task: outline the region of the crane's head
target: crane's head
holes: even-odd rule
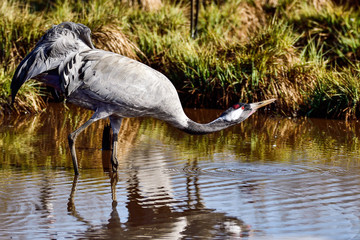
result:
[[[259,102],[246,104],[244,103],[237,103],[235,104],[224,112],[220,117],[221,118],[225,121],[230,123],[231,125],[239,123],[243,121],[252,115],[256,110],[269,104],[275,101],[277,99],[268,99],[270,100],[266,100]]]
[[[71,54],[90,49],[95,49],[91,41],[91,30],[86,26],[82,24],[70,22],[64,22],[58,25],[55,25],[44,34],[35,47],[22,61],[17,68],[14,75],[11,83],[12,101],[13,102],[18,91],[24,82],[39,75],[50,71],[59,68],[59,67]],[[54,75],[51,75],[52,79],[54,79]]]

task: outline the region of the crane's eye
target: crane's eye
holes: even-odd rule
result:
[[[242,110],[246,109],[244,108],[246,107],[242,104],[235,104],[232,106],[234,110],[239,109],[241,107]]]

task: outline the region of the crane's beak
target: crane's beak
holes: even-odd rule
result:
[[[270,104],[271,103],[275,102],[276,100],[275,98],[271,98],[273,99],[266,100],[259,102],[253,103],[249,103],[251,110],[251,111],[248,117],[249,117],[260,108],[265,107],[265,106]]]
[[[260,102],[252,103],[248,104],[250,105],[251,111],[248,117],[250,116],[258,110],[256,109],[258,109],[274,102],[275,101],[277,100],[275,99],[268,99],[270,100],[265,100]]]
[[[252,103],[250,105],[252,110],[255,111],[258,109],[276,101],[276,99],[268,99],[270,100],[265,100],[260,102]]]

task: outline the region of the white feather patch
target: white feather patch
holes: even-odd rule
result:
[[[230,112],[224,116],[224,119],[227,121],[232,122],[230,121],[235,121],[240,118],[241,114],[242,114],[243,110],[242,108],[239,108],[235,110],[231,112]]]

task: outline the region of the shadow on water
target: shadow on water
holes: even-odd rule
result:
[[[107,121],[97,122],[78,137],[77,150],[81,177],[73,177],[72,163],[67,144],[67,135],[89,118],[91,113],[72,106],[67,109],[61,104],[53,104],[44,113],[34,116],[9,116],[1,120],[0,135],[0,238],[33,238],[60,239],[64,238],[97,239],[193,239],[360,239],[360,194],[359,123],[316,119],[287,119],[268,117],[258,114],[238,126],[208,136],[190,136],[175,129],[163,122],[148,118],[124,120],[120,134],[118,154],[119,170],[116,174],[110,172],[110,150],[101,150],[102,132]],[[216,110],[187,110],[189,117],[200,122],[207,122],[217,117],[220,112]]]

